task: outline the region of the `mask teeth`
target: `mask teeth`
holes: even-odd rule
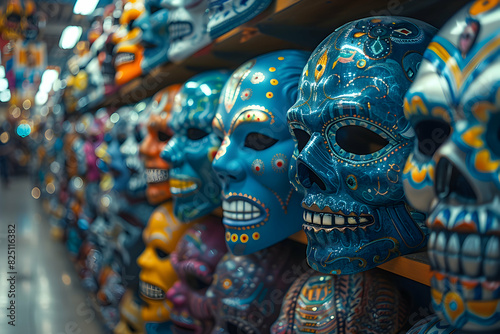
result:
[[[169,171],[165,169],[146,169],[145,174],[146,172],[147,183],[150,184],[159,183],[163,182],[168,181],[169,177]]]
[[[488,281],[500,281],[500,237],[496,235],[486,235],[459,233],[442,230],[440,231],[432,231],[429,240],[429,256],[433,270],[434,269],[441,272],[446,272],[452,275],[466,277],[472,279],[485,276]]]
[[[223,217],[234,220],[241,220],[239,221],[252,220],[262,215],[261,210],[256,206],[246,201],[240,200],[228,201],[224,200],[222,204],[223,212]]]
[[[336,214],[324,212],[315,212],[307,210],[304,210],[303,216],[303,220],[308,224],[314,227],[328,228],[359,227],[373,222],[373,217],[369,216],[347,216]]]
[[[180,195],[194,191],[198,188],[198,186],[196,182],[190,180],[174,179],[170,179],[170,190],[173,195]]]
[[[170,38],[174,41],[181,39],[191,34],[192,30],[191,26],[189,23],[185,22],[174,22],[170,24],[168,29],[169,29]]]
[[[140,284],[140,290],[141,294],[148,298],[153,299],[165,299],[165,292],[160,288],[151,284],[141,281]]]
[[[115,62],[117,65],[121,65],[121,64],[133,62],[135,57],[134,54],[128,53],[119,53],[116,58]]]

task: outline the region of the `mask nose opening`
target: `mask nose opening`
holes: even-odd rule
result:
[[[435,192],[439,199],[443,200],[449,198],[454,198],[464,203],[475,203],[477,200],[477,196],[475,192],[466,177],[460,171],[457,167],[446,158],[441,158],[438,163],[436,169],[436,173]]]
[[[316,173],[302,162],[299,162],[297,167],[299,180],[304,187],[309,188],[315,183],[322,191],[326,191],[326,185]]]

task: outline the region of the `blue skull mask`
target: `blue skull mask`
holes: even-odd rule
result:
[[[403,97],[416,73],[423,53],[434,32],[431,26],[416,20],[394,17],[373,17],[352,22],[340,27],[317,47],[304,69],[297,102],[288,112],[288,122],[298,145],[295,157],[297,161],[291,172],[294,182],[306,193],[303,202],[305,223],[304,227],[308,240],[307,259],[312,268],[325,273],[350,274],[370,269],[395,257],[415,251],[425,246],[427,238],[423,223],[424,215],[409,208],[406,204],[400,174],[413,143],[413,133],[403,114]]]
[[[145,3],[146,10],[133,25],[142,29],[142,43],[145,48],[141,65],[142,72],[147,73],[155,67],[168,61],[167,53],[169,48],[167,24],[168,16],[168,10],[160,7],[160,5],[157,0],[146,0]]]
[[[174,131],[174,135],[165,147],[160,156],[171,164],[170,179],[170,188],[174,201],[174,213],[177,218],[184,222],[204,216],[220,206],[220,184],[211,167],[214,156],[221,143],[219,139],[212,131],[211,123],[214,117],[222,88],[229,76],[226,72],[218,71],[208,71],[193,77],[184,84],[176,98],[169,126]]]
[[[268,247],[299,231],[302,224],[300,203],[301,197],[290,184],[287,173],[290,159],[295,145],[286,123],[286,111],[295,102],[298,82],[309,53],[300,51],[286,50],[263,55],[244,64],[236,70],[224,88],[216,116],[213,123],[214,131],[223,141],[212,166],[222,180],[224,217],[223,222],[226,228],[226,241],[233,254],[240,255],[249,254]]]
[[[466,331],[496,333],[500,332],[500,208],[498,204],[500,200],[500,142],[499,138],[500,128],[500,5],[496,2],[475,1],[468,5],[449,20],[433,40],[426,51],[417,77],[406,95],[405,112],[415,131],[418,141],[405,166],[403,176],[406,195],[413,206],[430,214],[426,224],[431,230],[429,241],[429,255],[432,271],[431,285],[433,306],[437,314],[455,328]]]
[[[207,29],[212,40],[239,26],[248,21],[266,9],[272,1],[270,0],[209,0],[208,8],[210,13],[209,17],[208,25]]]

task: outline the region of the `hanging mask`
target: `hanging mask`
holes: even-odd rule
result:
[[[455,328],[477,332],[485,331],[498,332],[500,328],[500,248],[499,229],[500,210],[499,206],[500,194],[499,169],[500,163],[500,144],[498,135],[500,127],[500,50],[498,44],[500,29],[500,5],[476,0],[456,14],[440,31],[426,50],[417,78],[406,95],[405,104],[405,113],[416,134],[417,142],[405,166],[403,175],[406,194],[411,204],[416,208],[430,213],[426,224],[431,230],[429,242],[429,255],[432,269],[431,292],[434,308],[438,314]]]
[[[210,37],[207,30],[208,18],[207,12],[209,0],[162,0],[162,6],[169,9],[168,22],[168,31],[170,46],[167,58],[175,62],[180,61],[192,55],[192,54],[208,45],[211,41]]]
[[[286,113],[296,100],[298,82],[309,53],[295,50],[285,50],[267,54],[251,60],[238,68],[225,85],[213,124],[214,132],[223,141],[212,166],[222,182],[223,220],[226,231],[226,241],[232,253],[236,255],[249,254],[272,245],[299,231],[302,225],[300,201],[302,197],[289,183],[288,174],[289,164],[295,145],[286,124]]]
[[[208,288],[212,282],[214,272],[219,261],[228,250],[224,242],[224,230],[219,218],[211,217],[189,229],[177,245],[175,250],[171,255],[171,263],[179,278],[179,280],[167,291],[167,298],[174,304],[170,316],[173,323],[174,333],[182,333],[186,329],[195,334],[210,333],[214,323],[212,312],[206,293]]]
[[[211,39],[213,40],[235,28],[250,20],[262,12],[271,4],[272,0],[249,0],[245,1],[237,0],[209,0],[208,8],[209,12],[208,31]]]
[[[155,209],[149,220],[148,224],[143,233],[143,237],[146,247],[144,251],[137,260],[137,262],[141,269],[140,276],[140,289],[141,297],[146,304],[142,309],[142,317],[145,322],[164,322],[170,320],[170,313],[172,305],[166,298],[166,293],[173,285],[177,278],[177,276],[170,260],[170,255],[174,250],[177,243],[191,224],[183,224],[177,220],[173,214],[172,203],[166,202]]]
[[[131,107],[123,107],[110,116],[110,121],[114,123],[114,125],[110,133],[111,141],[106,145],[107,168],[113,176],[113,189],[118,192],[123,192],[127,190],[129,180],[130,180],[131,171],[127,167],[125,163],[125,158],[120,149],[121,145],[127,140],[129,131],[131,131],[131,127],[127,123],[125,115],[130,111]]]
[[[88,39],[90,45],[92,46],[95,41],[103,34],[103,24],[104,20],[103,13],[104,15],[104,11],[101,7],[101,9],[96,10],[92,15],[90,22],[90,27],[87,34],[87,41]]]
[[[303,258],[303,246],[289,240],[285,241],[249,255],[241,256],[235,256],[229,253],[222,258],[217,267],[212,284],[209,288],[207,293],[215,316],[215,326],[212,333],[223,334],[237,333],[248,334],[261,334],[270,333],[271,326],[278,316],[283,299],[288,288],[303,272],[302,268],[307,265],[301,265]]]
[[[167,144],[160,156],[171,165],[170,178],[170,190],[174,199],[174,211],[177,218],[185,222],[207,215],[215,209],[220,206],[220,183],[211,166],[214,157],[220,145],[220,140],[212,131],[212,121],[214,117],[222,88],[229,76],[226,72],[218,71],[209,71],[194,76],[184,84],[176,98],[169,126],[174,131],[174,135]]]
[[[23,13],[23,8],[20,0],[8,0],[5,8],[4,21],[4,28],[2,32],[2,37],[7,40],[14,40],[22,38],[21,23]]]
[[[406,323],[409,309],[406,301],[390,279],[379,271],[370,271],[349,275],[326,275],[310,270],[294,282],[287,294],[281,310],[280,316],[271,329],[271,334],[302,333],[331,334],[344,333],[361,333],[368,329],[370,334],[393,334],[398,333]]]
[[[147,73],[157,66],[168,62],[168,51],[169,47],[168,24],[169,11],[167,9],[161,8],[156,4],[157,0],[145,0],[146,11],[134,24],[135,27],[139,27],[142,31],[142,45],[145,47],[144,54],[141,64],[142,72]]]
[[[114,64],[116,70],[115,81],[117,85],[122,85],[138,77],[142,74],[141,65],[144,55],[144,48],[141,44],[142,40],[142,32],[140,28],[133,26],[134,21],[140,17],[145,11],[144,0],[130,0],[124,5],[124,9],[120,20],[121,26],[115,34],[117,36],[115,42],[116,46],[114,51],[115,55]]]
[[[372,17],[348,23],[336,30],[318,46],[305,67],[299,87],[299,96],[296,103],[288,112],[289,125],[298,145],[292,164],[291,179],[306,193],[302,205],[304,209],[304,227],[308,240],[307,259],[312,268],[320,272],[336,274],[351,274],[373,268],[398,256],[417,251],[426,245],[427,235],[424,223],[425,216],[408,207],[405,200],[400,174],[413,143],[413,133],[403,114],[403,96],[415,75],[423,53],[434,32],[432,27],[420,21],[397,17]]]
[[[144,334],[144,323],[142,318],[141,311],[140,301],[136,299],[133,290],[127,290],[121,299],[119,308],[120,312],[120,321],[113,330],[113,334]]]
[[[147,184],[146,195],[150,204],[159,204],[171,198],[170,192],[169,175],[170,165],[160,158],[160,154],[169,140],[173,135],[173,131],[168,127],[167,122],[170,116],[175,96],[179,92],[180,86],[176,84],[170,86],[155,94],[152,102],[150,106],[150,117],[147,124],[147,134],[141,143],[140,148],[140,153],[144,162]]]
[[[37,10],[35,2],[31,0],[24,0],[24,17],[21,22],[22,22],[22,28],[24,36],[26,40],[34,40],[38,37],[39,31],[39,21],[41,14]]]

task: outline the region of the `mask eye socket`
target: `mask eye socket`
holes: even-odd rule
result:
[[[171,137],[170,135],[162,131],[159,131],[157,132],[159,141],[164,142],[168,141]]]
[[[187,137],[191,140],[199,140],[207,136],[209,134],[203,130],[196,128],[189,128],[187,132]]]
[[[439,119],[432,119],[428,120],[423,120],[414,125],[414,130],[416,134],[418,141],[418,148],[419,152],[428,157],[432,157],[440,146],[446,141],[449,136],[451,132],[451,128],[449,124],[443,120]]]
[[[378,134],[364,127],[356,125],[347,125],[339,128],[336,132],[336,141],[340,148],[347,152],[356,154],[357,155],[366,155],[374,153],[385,147],[389,142]]]
[[[186,282],[191,289],[196,291],[205,289],[209,287],[209,284],[208,284],[195,275],[191,273],[187,273],[186,276]]]
[[[169,255],[169,254],[158,248],[156,248],[155,251],[158,257],[163,260],[164,259],[170,256]]]
[[[252,149],[257,151],[261,151],[266,149],[274,145],[278,140],[258,132],[253,132],[251,133],[250,133],[246,136],[244,146]]]
[[[293,128],[293,133],[297,141],[298,145],[298,149],[299,153],[303,150],[309,140],[311,136],[305,131],[301,129],[295,128],[294,130]]]

